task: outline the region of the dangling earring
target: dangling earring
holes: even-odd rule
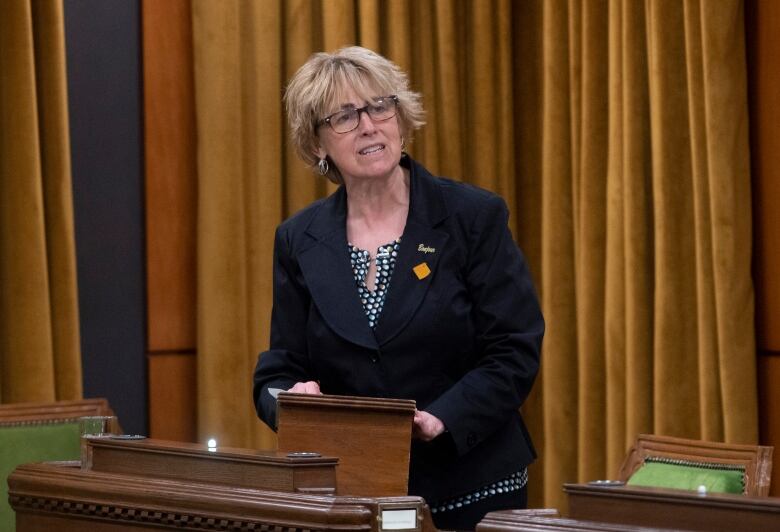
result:
[[[402,152],[405,152],[406,147],[405,140],[405,139],[402,135],[400,139],[401,141],[401,148]]]
[[[324,156],[324,158],[320,159],[318,163],[318,168],[319,174],[323,176],[327,174],[329,169],[329,165],[327,160]]]

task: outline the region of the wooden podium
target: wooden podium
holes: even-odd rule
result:
[[[278,396],[278,447],[281,452],[311,452],[340,457],[337,472],[337,493],[341,495],[357,495],[375,497],[407,495],[412,425],[416,402],[410,400],[388,399],[325,395],[307,395],[282,392]]]

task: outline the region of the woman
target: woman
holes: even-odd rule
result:
[[[254,398],[259,417],[274,428],[277,404],[269,389],[277,388],[297,392],[416,399],[409,492],[426,498],[438,528],[472,529],[487,511],[526,507],[526,467],[536,456],[518,410],[529,393],[538,368],[544,324],[526,265],[507,228],[508,210],[500,197],[481,189],[434,176],[403,152],[405,140],[423,124],[419,94],[409,91],[407,76],[390,61],[362,47],[348,47],[333,54],[317,53],[294,75],[284,95],[293,141],[301,158],[341,187],[330,197],[316,202],[285,221],[277,228],[274,255],[274,299],[270,349],[260,355],[254,376]]]

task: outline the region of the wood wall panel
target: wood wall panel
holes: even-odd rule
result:
[[[750,117],[751,179],[753,190],[753,222],[754,234],[753,269],[756,297],[756,329],[757,333],[760,443],[774,446],[780,454],[780,274],[780,167],[780,54],[780,3],[775,0],[745,0],[746,45],[748,64],[748,86]],[[776,457],[772,480],[771,496],[780,496],[780,464]]]
[[[761,349],[780,352],[780,256],[780,147],[780,3],[775,0],[747,0],[746,5],[746,27],[748,62],[753,200],[754,238],[754,276],[756,288],[756,323],[758,344]]]
[[[190,349],[195,348],[196,220],[197,180],[191,18],[188,1],[180,0],[153,1],[145,0],[143,4],[143,38],[146,194],[148,333],[148,347],[151,352]]]
[[[148,356],[149,382],[150,406],[149,419],[150,438],[188,442],[195,442],[197,437],[196,430],[196,357],[194,353],[180,353],[156,354]]]
[[[192,37],[190,0],[143,0],[142,15],[144,89],[147,304],[147,340],[150,435],[155,438],[185,441],[196,441],[196,249],[197,181]]]

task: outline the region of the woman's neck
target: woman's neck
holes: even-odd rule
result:
[[[386,178],[352,180],[345,183],[347,193],[348,217],[355,221],[361,220],[368,226],[398,217],[399,211],[404,211],[404,220],[409,204],[409,172],[400,165]]]

